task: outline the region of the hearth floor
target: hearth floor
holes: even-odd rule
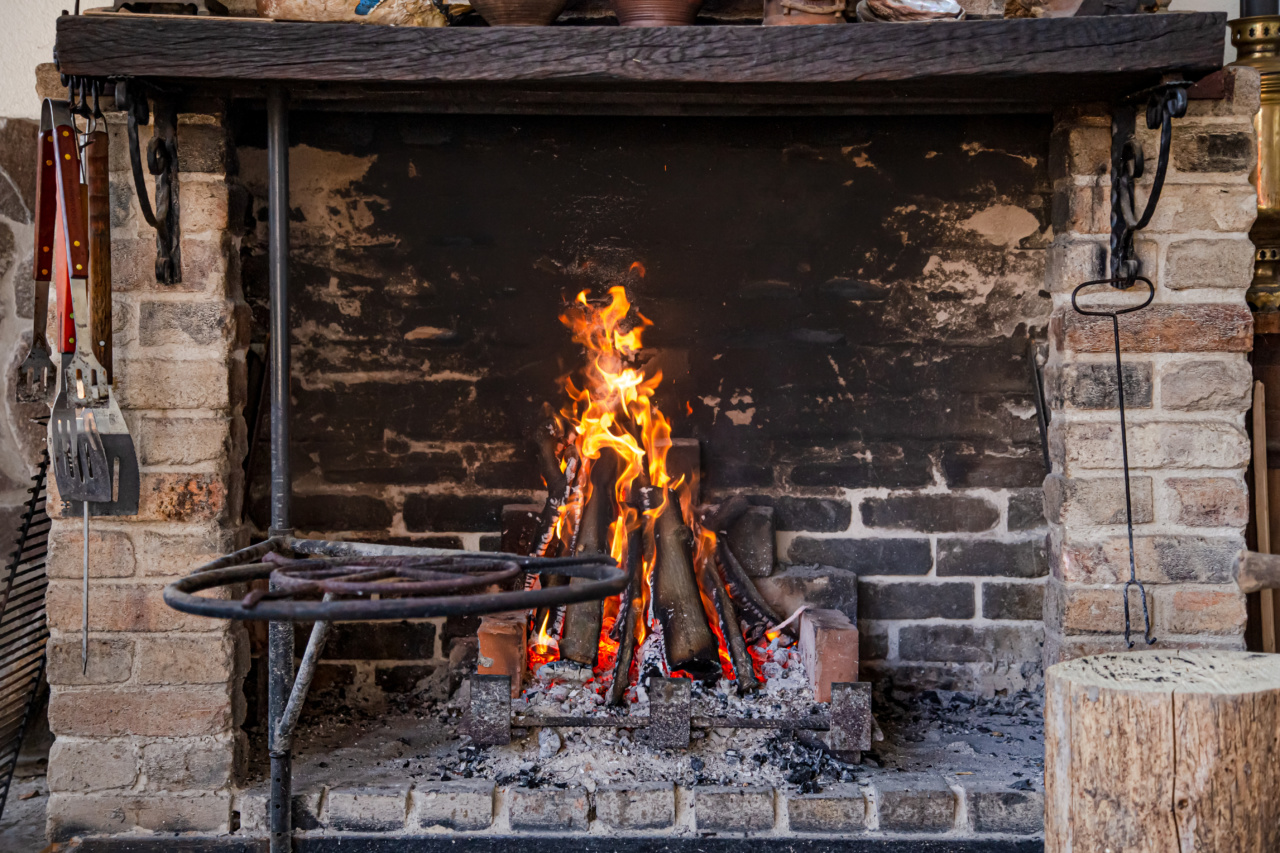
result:
[[[953,802],[954,811],[931,829],[944,835],[985,830],[973,813],[980,801],[999,805],[1003,817],[988,821],[985,831],[1017,836],[1035,835],[1041,829],[1043,754],[1041,697],[1031,693],[985,700],[958,694],[930,692],[894,698],[877,697],[874,714],[883,736],[859,765],[842,764],[790,736],[764,730],[712,730],[698,736],[688,751],[655,751],[612,729],[516,730],[517,739],[507,746],[477,749],[459,734],[462,700],[436,702],[413,696],[377,714],[331,704],[323,715],[312,705],[304,715],[295,749],[294,780],[299,825],[320,832],[344,829],[340,802],[365,795],[368,810],[380,795],[408,805],[398,827],[393,819],[386,831],[429,831],[415,819],[417,796],[432,797],[455,786],[494,784],[493,815],[474,830],[511,833],[523,820],[513,813],[521,800],[506,793],[535,791],[548,797],[558,790],[595,792],[605,788],[642,790],[646,784],[665,783],[676,791],[676,817],[665,833],[700,832],[708,821],[702,815],[680,818],[682,800],[691,812],[701,793],[733,787],[774,792],[784,813],[791,798],[849,795],[866,801],[865,830],[894,829],[888,809],[897,801],[907,810]],[[264,803],[263,767],[258,778],[239,799],[242,825],[252,831]],[[594,816],[584,810],[582,826],[567,817],[569,831],[595,833]],[[794,830],[781,818],[764,830],[767,835]]]

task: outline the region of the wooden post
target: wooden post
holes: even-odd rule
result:
[[[1109,850],[1126,853],[1269,853],[1280,849],[1280,657],[1255,653],[1190,650],[1098,655],[1058,664],[1047,670],[1045,718],[1046,853],[1077,853]]]
[[[1267,440],[1265,398],[1265,387],[1261,381],[1255,381],[1252,412],[1253,447],[1254,498],[1258,553],[1271,554],[1270,538],[1269,479],[1267,460]],[[1270,653],[1276,653],[1275,595],[1272,589],[1264,589],[1259,592],[1260,598],[1261,632],[1263,651]]]

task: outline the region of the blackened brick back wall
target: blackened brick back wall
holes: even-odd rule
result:
[[[538,475],[524,437],[544,400],[560,403],[557,379],[579,359],[556,315],[577,290],[626,280],[653,327],[645,338],[666,378],[659,398],[678,435],[702,441],[706,496],[743,492],[778,509],[780,558],[853,570],[860,574],[859,626],[872,671],[917,687],[1017,688],[1038,679],[1041,580],[1045,573],[1040,485],[1045,474],[1033,404],[1027,339],[1041,334],[1050,308],[1042,290],[1045,247],[1050,240],[1049,117],[770,119],[684,119],[374,116],[298,113],[291,119],[291,286],[294,365],[295,526],[306,533],[381,541],[489,545],[503,504],[540,499]],[[240,176],[254,197],[245,201],[244,279],[260,321],[265,321],[265,151],[261,114],[241,116]],[[255,471],[251,508],[264,528],[267,478]],[[626,272],[634,260],[647,270],[642,281]]]

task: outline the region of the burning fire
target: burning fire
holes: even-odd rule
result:
[[[604,602],[594,679],[599,685],[613,672],[619,651],[624,610],[634,610],[632,671],[637,673],[644,665],[643,652],[649,639],[661,649],[661,624],[654,606],[654,574],[658,559],[654,526],[675,494],[682,524],[693,532],[693,566],[715,565],[716,533],[701,528],[696,521],[690,490],[682,475],[673,477],[667,465],[671,444],[671,424],[653,401],[663,374],[639,363],[643,334],[653,323],[634,307],[624,286],[612,286],[604,299],[592,299],[587,290],[580,293],[559,318],[587,355],[582,370],[561,379],[566,400],[558,413],[557,427],[563,437],[557,451],[561,473],[581,484],[558,509],[551,543],[577,543],[584,510],[591,502],[594,488],[610,487],[612,515],[603,548],[625,569],[638,558],[641,582],[632,587],[634,594],[629,602],[622,596]],[[532,670],[561,657],[561,623],[549,610],[532,615],[528,661]],[[719,668],[727,679],[735,678],[726,636],[710,593],[699,583],[702,607],[718,646]],[[614,472],[609,483],[602,484],[591,473],[601,463]],[[630,272],[643,278],[645,269],[637,262]],[[626,672],[629,684],[636,677]],[[688,675],[678,670],[669,675]]]

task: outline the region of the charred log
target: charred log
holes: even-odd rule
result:
[[[735,675],[738,692],[742,694],[760,689],[760,682],[755,677],[752,662],[733,603],[717,571],[712,559],[705,560],[699,570],[699,581],[711,601],[725,638]]]
[[[717,545],[717,553],[718,561],[724,573],[724,578],[727,588],[745,622],[745,634],[748,642],[754,643],[769,629],[779,624],[782,620],[762,598],[751,580],[745,573],[725,541],[721,539]]]
[[[576,449],[569,440],[558,417],[544,404],[545,419],[535,431],[534,442],[538,452],[539,466],[547,488],[548,495],[539,526],[540,532],[533,554],[540,557],[552,555],[557,524],[562,508],[571,501],[578,485],[579,464],[580,460]]]
[[[692,565],[692,534],[683,521],[678,499],[672,491],[655,522],[656,558],[652,590],[654,610],[662,626],[667,661],[673,671],[683,670],[699,678],[713,678],[719,670],[718,643],[707,622]]]
[[[699,512],[699,521],[705,529],[712,530],[719,535],[727,532],[729,528],[744,514],[750,509],[751,505],[743,496],[735,495],[720,503],[702,507]]]
[[[607,554],[609,549],[608,535],[610,526],[616,514],[614,484],[617,474],[617,456],[613,450],[606,447],[590,466],[590,494],[581,513],[573,538],[576,542],[575,555]],[[566,609],[563,634],[560,647],[561,659],[571,660],[592,668],[596,662],[603,616],[603,601],[591,601],[570,605]],[[570,583],[589,583],[588,579],[576,579]]]
[[[772,573],[776,556],[775,550],[776,542],[774,511],[771,507],[752,506],[727,528],[726,532],[721,534],[746,575],[753,578],[768,576]]]
[[[615,638],[619,645],[608,703],[614,706],[621,705],[627,689],[636,645],[636,628],[642,604],[641,588],[644,581],[641,567],[642,551],[642,535],[638,529],[630,533],[628,547],[628,569],[630,576],[628,587],[623,595],[622,606],[615,627],[622,626]]]

